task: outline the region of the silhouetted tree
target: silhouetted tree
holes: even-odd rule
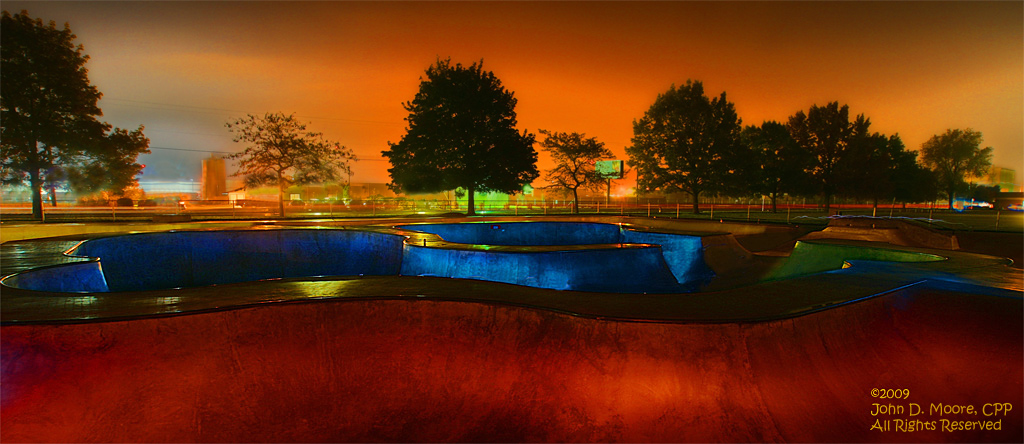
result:
[[[536,165],[535,136],[525,131],[521,133],[516,129],[515,99],[513,92],[507,91],[493,73],[482,69],[482,61],[467,67],[446,60],[439,60],[426,70],[426,78],[421,78],[419,90],[411,102],[406,102],[403,107],[409,112],[407,132],[398,143],[389,143],[390,148],[381,153],[390,160],[391,189],[410,193],[437,192],[461,188],[469,194],[467,215],[475,215],[475,192],[516,193],[539,176]]]
[[[969,128],[965,130],[955,129],[949,129],[943,134],[934,136],[922,144],[921,150],[922,156],[922,161],[934,171],[940,188],[946,192],[949,200],[949,208],[952,209],[955,193],[965,189],[967,177],[983,176],[991,164],[992,147],[981,148],[982,134]]]
[[[0,120],[3,129],[0,138],[0,172],[4,184],[28,183],[31,189],[33,219],[42,219],[42,188],[48,184],[51,188],[75,175],[91,169],[108,177],[97,181],[115,189],[125,182],[133,182],[137,170],[132,166],[137,155],[148,151],[148,143],[121,146],[108,140],[120,140],[119,129],[109,135],[110,125],[96,121],[102,113],[97,104],[101,94],[89,81],[85,65],[88,59],[81,45],[74,45],[75,36],[67,23],[61,30],[52,21],[45,25],[41,19],[31,19],[26,11],[13,15],[3,10],[0,23]],[[141,127],[132,133],[144,140]]]
[[[594,138],[585,138],[585,134],[575,133],[550,132],[545,130],[540,130],[546,137],[542,144],[543,150],[549,153],[556,163],[555,168],[548,170],[546,180],[554,187],[571,191],[573,196],[573,210],[574,214],[579,214],[578,199],[578,192],[579,188],[590,189],[595,189],[604,183],[604,179],[596,172],[595,165],[597,160],[613,158],[613,153]]]
[[[844,194],[870,200],[876,209],[879,201],[895,198],[899,175],[909,173],[905,170],[914,162],[908,159],[909,154],[898,134],[888,137],[878,133],[868,133],[866,124],[863,128],[857,128],[852,136],[848,152],[844,160]]]
[[[859,115],[851,123],[847,105],[839,106],[837,102],[831,102],[822,107],[813,105],[806,114],[802,110],[790,117],[787,127],[796,142],[809,152],[814,160],[809,173],[819,191],[823,195],[825,210],[829,211],[832,198],[850,180],[856,176],[857,165],[848,154],[849,146],[855,134],[866,134],[870,123],[863,115]]]
[[[638,175],[638,190],[685,191],[692,196],[693,212],[699,214],[699,194],[724,190],[729,184],[739,180],[740,121],[731,102],[727,101],[725,92],[711,100],[705,95],[702,83],[698,81],[689,81],[677,89],[674,84],[665,94],[660,94],[642,118],[634,121],[633,145],[626,148],[630,165],[636,168]]]
[[[893,193],[892,197],[903,203],[920,202],[931,202],[937,198],[937,184],[934,172],[925,167],[918,162],[918,151],[903,149],[894,159],[894,169],[892,173]]]
[[[748,126],[743,130],[741,138],[745,146],[749,148],[749,155],[745,156],[745,177],[750,190],[769,197],[773,214],[777,211],[777,198],[784,193],[792,194],[805,192],[809,184],[805,171],[810,166],[811,156],[791,136],[785,125],[774,121],[764,121],[760,127]]]
[[[150,152],[148,148],[150,141],[143,133],[144,127],[140,126],[137,130],[129,131],[120,128],[104,129],[104,136],[91,139],[101,146],[94,151],[94,155],[83,159],[83,161],[65,170],[64,177],[71,189],[79,193],[92,193],[107,190],[117,195],[124,195],[125,191],[138,185],[137,176],[142,174],[143,166],[137,163],[138,155]]]
[[[342,180],[350,171],[349,162],[355,158],[351,151],[338,143],[325,140],[322,133],[307,131],[306,125],[296,120],[295,116],[281,113],[268,113],[261,117],[250,115],[225,124],[230,131],[235,133],[234,141],[248,144],[244,151],[226,157],[238,160],[238,170],[235,175],[243,175],[246,187],[257,187],[266,184],[277,184],[279,192],[279,215],[284,217],[284,195],[287,188],[294,184],[322,183]]]

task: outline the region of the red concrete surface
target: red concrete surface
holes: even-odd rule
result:
[[[182,316],[84,324],[1,327],[2,387],[0,441],[102,442],[475,441],[742,441],[839,442],[1021,441],[1024,414],[1022,301],[925,290],[895,294],[787,320],[750,324],[667,324],[611,322],[514,307],[457,302],[403,300],[294,303]],[[870,431],[875,420],[911,419],[907,415],[871,416],[875,403],[920,404],[927,412],[931,403],[962,404],[1012,403],[1008,416],[948,415],[953,420],[999,420],[1002,431],[916,432]],[[869,394],[872,389],[909,389],[909,400],[878,400]],[[914,419],[939,420],[944,416],[923,414]]]

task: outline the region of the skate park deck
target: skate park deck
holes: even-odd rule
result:
[[[3,441],[865,441],[1018,441],[1022,432],[1022,309],[1019,271],[1006,267],[1007,260],[977,254],[846,240],[814,240],[800,262],[811,263],[849,257],[823,271],[791,266],[787,276],[732,288],[681,294],[628,294],[562,291],[475,280],[414,276],[302,277],[155,291],[75,294],[3,288]],[[908,419],[873,415],[872,388],[909,388],[921,405],[1012,403],[1017,410],[1002,417],[929,417],[934,420],[1000,420],[1000,430],[895,432],[872,430],[875,420]],[[73,260],[60,254],[93,234],[3,244],[4,275]],[[926,262],[882,262],[888,251],[942,257]]]

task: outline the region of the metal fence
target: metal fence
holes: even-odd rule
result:
[[[662,199],[622,199],[608,203],[601,201],[580,201],[579,215],[615,215],[666,218],[681,218],[754,223],[826,224],[831,216],[865,216],[910,218],[942,228],[973,229],[1020,230],[1024,225],[1024,214],[1018,211],[972,210],[964,212],[949,211],[944,204],[882,205],[877,207],[867,204],[833,204],[827,214],[820,205],[797,203],[780,203],[774,213],[769,205],[760,202],[740,203],[701,203],[699,214],[694,214],[691,203],[667,202]],[[60,201],[56,207],[47,202],[43,209],[44,222],[81,222],[98,221],[107,222],[235,220],[281,219],[277,201],[202,201],[194,200],[169,205],[139,206],[137,202],[130,206],[86,206]],[[338,202],[305,203],[295,202],[285,204],[285,219],[341,219],[396,216],[438,216],[465,214],[467,209],[464,202],[436,200],[390,199],[367,199],[346,204]],[[573,203],[569,201],[481,200],[476,202],[476,214],[483,216],[533,216],[573,214]],[[31,206],[25,203],[9,204],[0,205],[0,222],[31,221]]]

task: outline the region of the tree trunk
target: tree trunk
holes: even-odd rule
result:
[[[691,193],[693,198],[692,203],[692,210],[693,214],[700,214],[699,203],[699,191],[694,191]]]
[[[468,203],[467,216],[473,216],[476,214],[475,207],[475,201],[474,197],[475,191],[475,186],[470,186],[467,191],[468,195]]]
[[[53,185],[49,189],[49,193],[52,206],[55,207],[57,206],[56,189]]]
[[[831,197],[832,197],[831,193],[827,192],[826,192],[824,196],[824,210],[826,213],[826,215],[830,215],[830,211]]]
[[[32,202],[32,219],[38,221],[42,221],[43,202],[41,194],[42,184],[38,168],[32,166],[29,172]]]
[[[573,214],[579,214],[578,197],[577,189],[575,187],[573,190],[572,188],[574,198],[573,203]]]
[[[953,204],[955,192],[955,188],[950,188],[947,190],[948,198],[948,208],[949,210],[953,210],[954,208]]]
[[[279,196],[279,217],[285,217],[284,197],[285,189],[285,185],[282,172],[278,171]]]
[[[42,183],[40,175],[38,146],[38,142],[35,139],[35,133],[33,130],[30,140],[27,144],[28,152],[31,153],[28,164],[29,166],[29,173],[32,202],[32,219],[38,221],[43,221],[43,210],[41,192]]]
[[[778,197],[777,193],[774,193],[770,195],[771,203],[771,209],[772,213],[777,213],[777,197]]]

